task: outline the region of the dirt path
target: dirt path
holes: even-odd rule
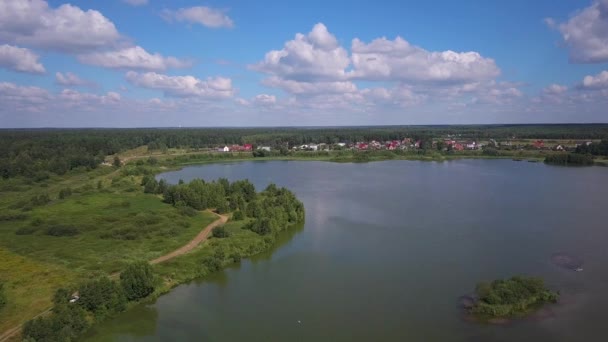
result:
[[[214,228],[227,222],[228,218],[227,216],[214,213],[219,218],[205,227],[198,235],[187,244],[174,251],[167,254],[149,262],[152,264],[157,264],[171,259],[184,254],[190,251],[207,239],[209,235]]]
[[[176,250],[151,261],[150,264],[156,264],[161,263],[187,253],[195,248],[201,243],[207,240],[213,228],[225,224],[228,220],[228,216],[214,213],[212,213],[219,218],[208,225],[188,243]],[[6,331],[0,335],[0,342],[8,341],[18,333],[19,333],[23,325],[21,323],[20,325],[12,328]],[[49,308],[35,316],[34,318],[40,317],[51,312],[52,308]],[[115,273],[110,275],[110,278],[118,278],[121,273]]]

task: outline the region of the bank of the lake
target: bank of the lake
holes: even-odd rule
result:
[[[423,340],[427,341],[514,340],[556,341],[601,340],[606,334],[603,309],[607,304],[608,258],[603,248],[608,242],[606,202],[608,175],[605,168],[593,167],[573,168],[504,160],[459,160],[442,162],[394,161],[371,163],[338,163],[279,161],[211,164],[189,167],[159,175],[171,182],[199,177],[209,180],[224,177],[234,180],[248,178],[260,189],[272,181],[293,190],[306,207],[306,223],[304,228],[273,253],[243,261],[228,269],[195,282],[177,287],[151,304],[141,306],[97,327],[89,338],[94,341],[203,339],[211,341],[250,340],[256,341],[311,340]],[[518,274],[541,276],[548,287],[561,292],[560,303],[536,316],[504,327],[468,323],[462,316],[457,298],[473,289],[478,282],[509,277]],[[577,272],[552,265],[551,256],[562,251],[585,261],[584,272]]]

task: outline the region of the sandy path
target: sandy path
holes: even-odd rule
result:
[[[187,253],[196,247],[201,243],[207,240],[213,228],[225,224],[228,220],[228,216],[214,213],[219,218],[208,225],[188,243],[176,250],[151,261],[150,264],[158,264]],[[22,324],[6,331],[0,335],[0,342],[8,341],[12,337],[19,333],[22,327]],[[50,308],[33,317],[36,318],[42,316],[50,312],[53,308]],[[120,273],[115,273],[109,276],[111,278],[118,278]]]
[[[149,262],[152,264],[157,264],[169,260],[173,258],[184,254],[190,251],[203,242],[207,239],[212,230],[216,227],[225,224],[229,218],[227,216],[214,213],[219,218],[205,227],[198,235],[187,244],[174,251],[167,254]]]

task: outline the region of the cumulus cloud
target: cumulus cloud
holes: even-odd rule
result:
[[[349,93],[357,91],[357,87],[353,82],[347,81],[325,82],[303,82],[283,79],[279,77],[271,77],[262,81],[263,84],[267,86],[282,89],[292,94],[304,94],[327,93]]]
[[[191,66],[192,62],[178,59],[174,57],[165,57],[157,53],[151,54],[139,46],[135,46],[113,51],[97,52],[79,55],[77,59],[83,63],[109,68],[120,69],[135,69],[161,71],[171,68],[182,68]]]
[[[85,109],[91,109],[91,107],[99,104],[101,105],[118,104],[121,100],[121,94],[114,92],[108,92],[104,95],[99,95],[87,93],[83,93],[75,90],[69,89],[65,89],[56,97],[62,101],[68,106],[73,107],[77,107]]]
[[[608,89],[608,71],[603,71],[598,74],[593,76],[589,75],[585,76],[582,81],[578,86],[579,89],[590,90]]]
[[[45,68],[38,60],[40,57],[28,49],[25,49],[5,44],[0,46],[0,67],[20,72],[39,74],[45,73]]]
[[[547,87],[543,89],[543,93],[548,94],[554,94],[556,95],[565,93],[568,89],[568,87],[563,85],[553,84],[552,84]]]
[[[600,0],[594,2],[592,5],[580,11],[565,22],[560,24],[556,23],[554,19],[548,18],[545,21],[549,26],[558,30],[561,34],[564,42],[569,50],[569,57],[572,62],[579,63],[602,63],[608,61],[608,0]]]
[[[19,86],[13,83],[5,82],[0,82],[0,111],[41,111],[45,109],[44,103],[47,103],[51,96],[47,90],[38,87],[28,86]]]
[[[276,96],[272,95],[264,94],[259,94],[254,97],[254,102],[259,105],[266,105],[264,106],[276,104],[275,103],[277,102]]]
[[[170,10],[165,10],[162,12],[162,16],[165,20],[169,21],[176,20],[174,21],[193,23],[199,24],[211,28],[230,28],[234,26],[233,20],[228,16],[226,15],[224,11],[203,6],[194,6],[196,7],[182,8],[174,11]]]
[[[135,6],[140,6],[148,4],[148,0],[124,0],[122,1],[130,5]]]
[[[198,97],[212,99],[219,99],[232,97],[236,90],[233,88],[231,79],[220,77],[210,77],[205,80],[199,79],[193,76],[170,76],[153,72],[139,73],[129,71],[126,75],[126,80],[135,85],[146,88],[162,90],[166,96],[185,97]]]
[[[93,84],[92,82],[85,80],[81,78],[75,74],[70,72],[66,72],[65,74],[60,72],[56,72],[55,76],[55,80],[57,84],[65,86],[89,86]]]
[[[110,45],[119,40],[120,36],[113,23],[99,12],[94,10],[83,11],[78,7],[68,4],[62,5],[56,8],[51,8],[44,0],[29,0],[27,1],[0,1],[0,40],[20,45],[29,46],[63,52],[80,52],[92,50]]]
[[[482,57],[478,52],[457,52],[451,51],[431,52],[416,46],[412,45],[399,36],[392,41],[385,38],[376,39],[367,44],[356,38],[352,41],[352,60],[354,69],[350,75],[354,78],[363,80],[386,81],[427,81],[450,82],[462,82],[493,79],[501,73],[493,59]]]
[[[298,32],[293,40],[287,41],[282,50],[274,50],[266,53],[264,60],[250,67],[251,69],[276,76],[285,79],[303,82],[344,80],[346,76],[345,70],[350,64],[348,53],[338,42],[334,35],[329,32],[324,24],[318,23],[313,27],[312,31],[305,35]]]

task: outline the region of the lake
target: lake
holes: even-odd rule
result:
[[[445,162],[391,161],[360,164],[294,161],[248,162],[199,165],[159,175],[171,183],[196,178],[211,180],[223,177],[233,180],[249,178],[261,191],[270,181],[293,190],[306,207],[306,222],[303,228],[294,230],[283,236],[277,248],[199,281],[177,287],[151,304],[142,305],[96,327],[89,336],[90,341],[461,341],[608,341],[607,311],[608,307],[608,169],[600,167],[560,167],[507,160],[459,160]],[[551,288],[562,293],[561,303],[544,309],[543,315],[502,325],[487,325],[467,322],[459,306],[459,297],[472,292],[479,281],[511,276],[517,274],[542,276]],[[553,253],[567,253],[583,261],[584,272],[577,272],[556,266],[550,261]]]

